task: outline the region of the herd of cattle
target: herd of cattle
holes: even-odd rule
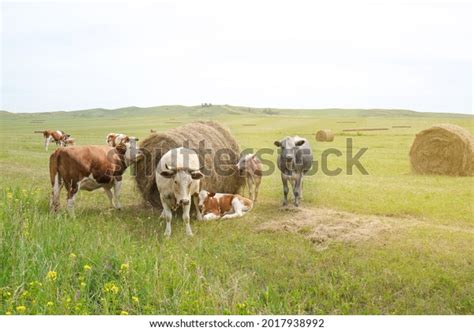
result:
[[[187,235],[191,235],[190,214],[191,205],[194,204],[197,220],[229,219],[242,216],[254,207],[262,177],[262,164],[256,154],[244,154],[235,166],[235,170],[245,179],[249,194],[249,198],[236,194],[209,192],[200,188],[200,179],[204,177],[197,152],[184,147],[180,147],[170,150],[161,157],[155,171],[155,180],[163,208],[161,216],[166,220],[165,236],[170,236],[173,213],[181,207]],[[91,191],[103,188],[113,207],[117,209],[122,208],[119,197],[123,174],[128,166],[144,157],[144,153],[137,146],[138,138],[118,133],[111,133],[106,136],[106,145],[74,146],[74,139],[62,131],[36,131],[44,134],[46,151],[50,142],[56,142],[60,147],[51,154],[49,165],[52,189],[50,208],[52,212],[57,212],[60,205],[60,193],[63,186],[67,189],[67,211],[74,216],[74,202],[79,190]],[[281,151],[278,156],[277,165],[281,173],[284,197],[283,204],[288,205],[289,182],[293,189],[294,205],[298,206],[302,196],[303,180],[304,174],[310,170],[313,160],[311,149],[307,140],[297,136],[285,138],[274,143]]]

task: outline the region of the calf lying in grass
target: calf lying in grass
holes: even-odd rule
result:
[[[201,211],[203,220],[228,219],[244,216],[243,215],[253,207],[253,202],[249,199],[236,194],[216,193],[212,193],[202,189],[199,193],[199,208]]]

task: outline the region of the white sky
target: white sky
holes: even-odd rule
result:
[[[102,2],[62,3],[2,3],[1,32],[2,60],[0,109],[18,112],[28,112],[81,109],[99,107],[150,106],[170,104],[196,105],[205,102],[263,107],[298,108],[401,108],[426,111],[472,113],[472,6],[471,2],[387,1],[382,2],[300,1],[201,1],[159,1],[136,4]]]

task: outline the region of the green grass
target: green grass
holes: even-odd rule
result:
[[[460,125],[474,133],[473,117],[427,114],[404,111],[366,110],[278,111],[277,115],[267,115],[261,110],[227,106],[215,106],[208,108],[170,106],[145,109],[93,110],[70,113],[31,114],[17,115],[0,112],[1,138],[4,143],[0,155],[0,314],[119,314],[123,311],[133,314],[473,314],[474,273],[473,178],[413,175],[410,171],[408,152],[415,133],[435,123],[446,122]],[[352,175],[326,176],[320,171],[305,182],[305,199],[301,208],[324,207],[361,214],[387,215],[414,224],[383,233],[367,241],[352,243],[332,242],[326,250],[317,250],[311,242],[298,234],[260,232],[255,229],[261,224],[286,217],[277,209],[283,196],[278,172],[264,178],[257,207],[243,218],[227,222],[191,222],[195,237],[186,238],[181,221],[174,222],[171,240],[163,239],[164,225],[157,212],[142,207],[141,200],[132,180],[127,173],[122,190],[123,211],[110,210],[108,200],[102,192],[81,192],[76,203],[76,219],[70,218],[63,213],[52,217],[48,212],[49,192],[48,153],[43,150],[41,135],[31,133],[40,129],[61,129],[73,134],[79,144],[103,144],[107,132],[118,131],[145,138],[151,128],[162,131],[182,123],[204,118],[214,119],[229,127],[243,148],[273,148],[273,141],[287,135],[298,134],[310,139],[317,160],[325,148],[336,147],[344,152],[347,138],[352,138],[355,148],[368,147],[361,161],[369,173],[366,177],[357,171]],[[412,128],[341,135],[342,128],[351,127],[387,127],[410,124]],[[311,135],[320,128],[330,128],[339,133],[333,143],[317,143]],[[331,156],[329,168],[344,167],[344,159]],[[353,124],[336,123],[341,121],[357,121]]]

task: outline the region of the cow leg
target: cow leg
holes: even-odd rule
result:
[[[202,221],[203,219],[202,213],[201,212],[199,208],[199,196],[196,194],[195,193],[192,197],[193,203],[195,207],[196,212],[197,220]]]
[[[284,198],[283,202],[283,206],[287,206],[288,204],[288,194],[289,190],[288,185],[288,179],[282,173],[281,180],[282,178],[283,188]]]
[[[191,205],[189,204],[182,206],[183,210],[183,214],[182,215],[185,226],[186,234],[189,236],[193,236],[193,235],[190,224],[190,209]]]
[[[259,187],[261,182],[261,178],[259,177],[258,176],[255,180],[255,192],[254,196],[255,198],[253,202],[257,202],[258,193],[259,191]]]
[[[52,137],[50,136],[46,138],[45,139],[45,144],[44,144],[46,152],[48,149],[48,147],[51,141]]]
[[[300,198],[300,192],[302,177],[301,173],[300,175],[296,176],[298,177],[294,180],[293,189],[294,200],[294,204],[297,208],[299,206]]]
[[[207,221],[211,220],[215,220],[220,218],[220,215],[217,215],[213,213],[209,213],[203,216],[203,220]]]
[[[123,182],[116,180],[115,179],[113,188],[114,194],[114,201],[113,205],[116,209],[121,210],[121,204],[119,198],[120,197],[121,183]]]
[[[75,217],[74,204],[75,199],[79,190],[79,184],[76,182],[72,182],[69,186],[68,190],[67,201],[67,209],[70,215],[70,216]]]
[[[299,195],[300,197],[300,201],[303,201],[304,200],[303,195],[303,174],[301,175],[300,186],[300,191]]]
[[[164,235],[167,237],[170,237],[171,233],[171,228],[172,212],[167,203],[163,203],[163,208],[162,217],[163,215],[166,221],[166,227]],[[163,201],[164,201],[163,197],[162,200]]]
[[[105,192],[112,206],[115,207],[113,200],[113,194],[111,190],[111,188],[107,187],[102,187],[104,188],[104,192]]]
[[[248,181],[249,196],[252,201],[256,200],[255,199],[255,183],[253,178],[251,177],[249,178],[248,176],[247,183]]]
[[[62,180],[58,173],[56,173],[52,190],[50,204],[50,211],[55,213],[59,210],[60,204],[60,193],[63,185]]]
[[[221,218],[224,219],[230,219],[243,216],[244,215],[243,208],[244,207],[242,203],[239,199],[235,198],[232,200],[233,212],[233,213],[226,214]]]

